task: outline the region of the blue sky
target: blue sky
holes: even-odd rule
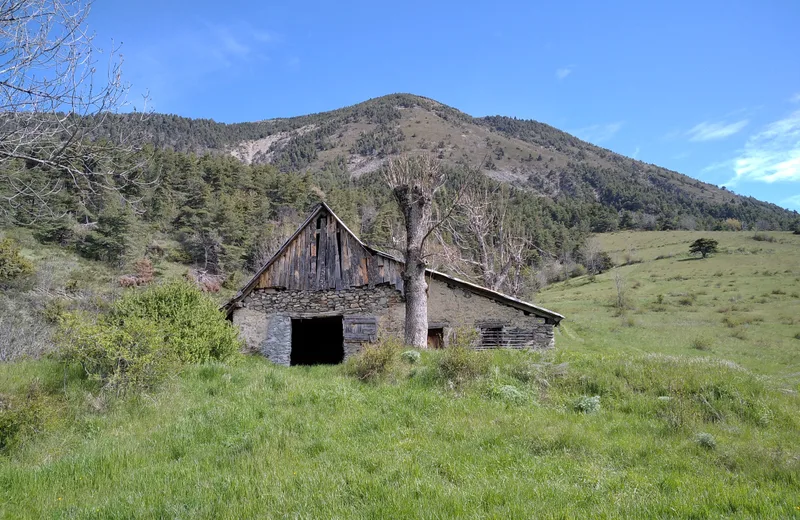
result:
[[[500,114],[545,122],[609,149],[800,211],[800,1],[734,1],[488,2],[237,2],[145,0],[134,3],[96,2],[89,20],[102,48],[122,41],[126,75],[136,93],[149,90],[155,111],[228,122],[249,121],[330,110],[396,91],[428,96],[475,116]]]

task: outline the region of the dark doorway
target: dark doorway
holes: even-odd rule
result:
[[[439,349],[444,348],[444,332],[443,328],[428,328],[427,343],[428,348],[433,349]]]
[[[292,340],[290,360],[290,365],[338,364],[342,362],[344,357],[343,342],[343,328],[341,316],[326,317],[303,319],[292,319]]]

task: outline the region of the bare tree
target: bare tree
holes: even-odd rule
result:
[[[533,236],[509,217],[510,195],[504,188],[472,187],[465,191],[454,217],[445,223],[436,233],[437,240],[448,266],[460,275],[471,278],[477,274],[483,285],[493,290],[503,290],[517,296],[523,289],[522,269],[525,265],[526,254],[533,246]]]
[[[433,215],[434,197],[446,182],[446,172],[439,161],[428,155],[402,156],[390,160],[384,170],[385,181],[392,188],[394,196],[404,217],[406,236],[404,251],[405,270],[403,274],[405,298],[405,343],[423,349],[427,343],[427,284],[425,278],[425,271],[427,267],[426,242],[433,231],[443,222],[447,220],[458,203],[460,196],[455,197],[450,207],[443,211],[434,220]]]
[[[618,267],[614,271],[614,282],[616,290],[616,295],[615,306],[618,310],[619,313],[623,313],[627,306],[626,284],[625,279]]]
[[[586,241],[582,249],[582,254],[584,263],[587,269],[590,274],[596,274],[601,271],[601,260],[600,255],[602,251],[599,241],[594,237],[589,237]]]
[[[136,181],[136,174],[140,169],[131,154],[138,151],[138,140],[133,132],[126,136],[117,127],[112,139],[98,139],[98,132],[107,122],[108,115],[125,106],[128,87],[122,80],[121,69],[122,60],[117,48],[111,49],[101,75],[96,56],[103,52],[94,46],[94,35],[88,32],[86,21],[92,0],[0,0],[0,212],[29,220],[58,216],[51,202],[65,190],[82,199],[110,190],[117,190]],[[41,170],[33,175],[24,172],[35,168]]]

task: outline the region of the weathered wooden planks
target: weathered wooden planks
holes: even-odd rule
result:
[[[375,255],[368,250],[332,216],[323,211],[310,221],[281,251],[279,255],[271,260],[269,265],[259,277],[256,287],[306,291],[343,290],[352,287],[371,286],[388,283],[393,285],[402,291],[402,264],[380,255]]]

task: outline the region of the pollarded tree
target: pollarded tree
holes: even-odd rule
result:
[[[516,296],[523,288],[521,273],[531,250],[535,248],[532,234],[526,230],[517,217],[510,215],[512,198],[511,190],[504,187],[485,184],[481,186],[472,185],[464,191],[461,202],[451,218],[434,233],[441,249],[440,254],[450,270],[469,279],[477,276],[485,287],[497,291],[504,291]]]
[[[405,344],[423,349],[427,344],[427,284],[425,278],[425,272],[427,267],[426,242],[432,232],[448,219],[459,202],[463,191],[459,191],[450,201],[447,208],[439,212],[437,218],[433,217],[434,197],[445,185],[447,173],[441,162],[429,155],[401,156],[390,160],[384,170],[384,179],[391,189],[403,216],[406,236],[404,251],[405,268],[403,273],[405,304]]]
[[[708,238],[699,238],[690,245],[689,252],[692,254],[701,254],[702,258],[706,258],[710,254],[717,252],[718,243],[716,240]]]

